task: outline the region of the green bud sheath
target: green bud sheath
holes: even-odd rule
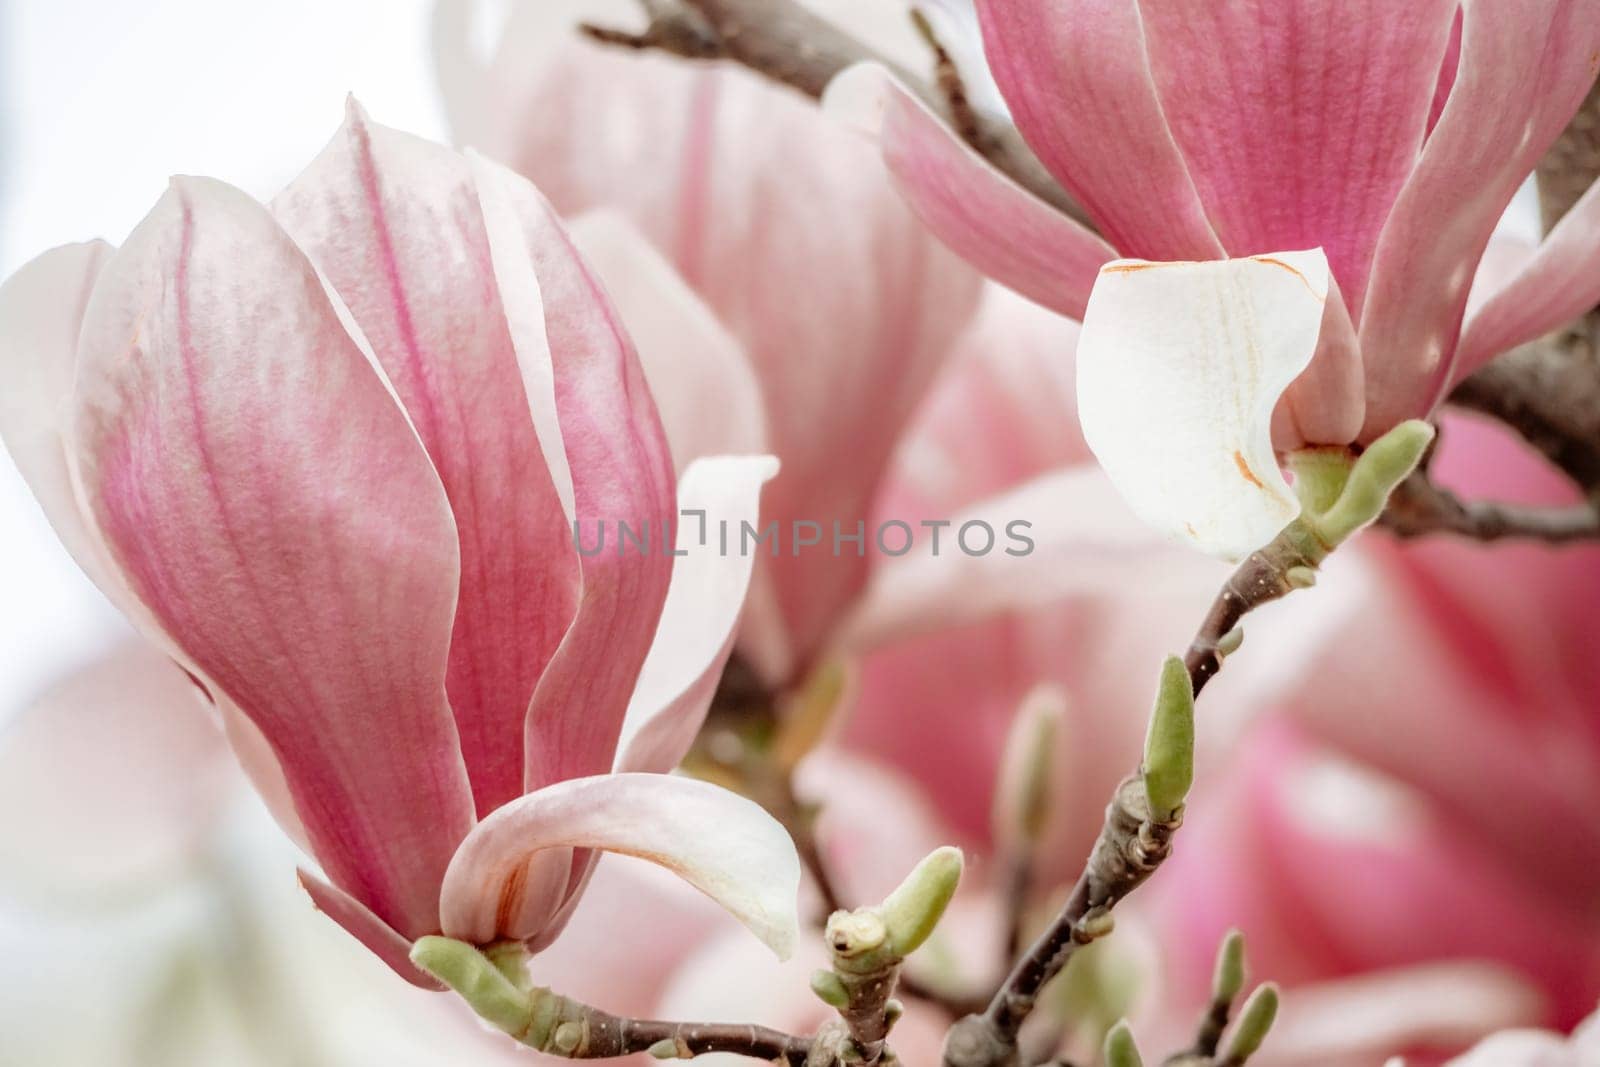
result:
[[[429,936],[418,939],[411,949],[410,958],[418,967],[455,991],[480,1017],[508,1034],[519,1035],[526,1032],[532,1023],[533,1009],[528,993],[519,989],[492,961],[473,945],[444,937]]]
[[[1126,1020],[1121,1020],[1108,1031],[1104,1043],[1103,1057],[1107,1067],[1143,1067],[1143,1061]]]
[[[1146,741],[1143,776],[1152,818],[1161,821],[1170,820],[1181,807],[1193,782],[1194,768],[1194,701],[1191,680],[1181,659],[1174,656],[1165,661]]]
[[[1255,989],[1242,1008],[1229,1040],[1223,1063],[1242,1064],[1261,1047],[1275,1019],[1278,1007],[1279,997],[1277,987],[1269,982]]]
[[[931,934],[943,914],[959,883],[963,868],[962,852],[957,848],[947,845],[930,853],[884,901],[881,912],[887,935],[887,943],[894,955],[903,958],[922,945]]]
[[[1243,986],[1244,978],[1244,940],[1241,932],[1236,929],[1229,931],[1222,941],[1217,955],[1213,981],[1213,999],[1218,1002],[1230,1003],[1237,997]]]

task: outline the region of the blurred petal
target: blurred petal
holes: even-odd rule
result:
[[[797,935],[796,899],[801,870],[787,831],[755,803],[699,780],[652,774],[615,774],[559,782],[511,803],[480,823],[452,861],[441,900],[444,933],[449,936],[484,944],[499,937],[528,938],[540,931],[506,924],[522,903],[525,875],[544,849],[584,848],[635,856],[668,868],[718,902],[783,958],[791,952]]]
[[[847,534],[866,517],[895,443],[976,302],[980,278],[929,234],[893,186],[874,146],[821,113],[814,103],[745,70],[585,47],[570,48],[533,92],[501,98],[516,123],[516,146],[504,157],[533,179],[565,214],[606,206],[621,211],[662,251],[744,348],[767,400],[768,446],[784,466],[764,496],[765,521],[814,521],[828,534],[835,519]],[[867,554],[809,552],[763,561],[754,584],[745,627],[762,630],[766,672],[782,677],[804,665],[863,586],[871,564]]]
[[[1223,558],[1238,559],[1266,543],[1299,513],[1299,505],[1278,467],[1270,432],[1271,415],[1285,389],[1307,367],[1317,347],[1328,291],[1328,267],[1320,249],[1206,263],[1117,262],[1102,269],[1080,337],[1078,364],[1079,411],[1086,440],[1134,511],[1161,531]]]
[[[344,126],[320,156],[273,203],[274,214],[323,272],[349,309],[404,405],[439,475],[455,518],[462,560],[447,685],[480,817],[522,793],[521,738],[533,689],[574,616],[578,568],[570,535],[535,429],[498,289],[470,167],[458,153],[371,122],[352,99]]]
[[[739,344],[647,239],[622,214],[602,209],[584,215],[569,226],[574,244],[601,278],[626,327],[639,347],[639,358],[659,411],[676,469],[685,473],[692,462],[704,456],[758,453],[766,448],[765,404],[754,373]]]
[[[1405,418],[1430,411],[1450,378],[1451,364],[1474,268],[1496,224],[1520,183],[1573,115],[1600,68],[1600,21],[1591,0],[1465,0],[1460,63],[1449,99],[1383,229],[1375,255],[1369,295],[1361,316],[1360,333],[1369,391],[1363,439],[1371,440]]]
[[[1528,983],[1508,968],[1469,960],[1445,960],[1297,987],[1290,992],[1272,1031],[1272,1053],[1292,1063],[1302,1058],[1314,1062],[1364,1062],[1402,1048],[1457,1048],[1494,1029],[1526,1023],[1540,1016],[1540,997]],[[1511,1067],[1516,1061],[1490,1060],[1484,1066]]]
[[[732,647],[756,555],[723,545],[723,530],[737,538],[744,525],[754,526],[759,518],[761,486],[777,473],[778,461],[771,456],[727,457],[697,459],[684,474],[679,487],[676,550],[684,554],[675,559],[671,581],[654,640],[644,664],[623,725],[618,770],[664,772],[675,768],[696,738]]]
[[[0,732],[0,834],[0,880],[7,895],[18,892],[44,907],[108,899],[182,874],[199,859],[207,837],[216,829],[231,789],[240,784],[222,736],[203,705],[201,695],[179,667],[143,641],[132,640],[59,683]]]
[[[1032,195],[980,157],[921,102],[876,64],[859,64],[833,79],[825,96],[827,108],[848,117],[880,142],[888,169],[917,215],[945,244],[990,277],[1037,302],[1079,320],[1100,265],[1116,257],[1114,249],[1082,225]]]
[[[1390,208],[1415,163],[1457,0],[1420,0],[1397,7],[1389,0],[1281,0],[1269,3],[1187,4],[1146,0],[1138,7],[1163,111],[1221,243],[1232,257],[1322,245],[1350,307],[1359,313],[1373,251]]]
[[[226,694],[255,722],[278,755],[316,854],[334,881],[408,936],[436,928],[437,887],[454,846],[472,823],[470,794],[443,685],[457,578],[456,534],[437,478],[393,398],[339,321],[309,263],[261,207],[231,187],[204,179],[180,179],[109,263],[87,311],[81,344],[74,446],[87,501],[131,588],[212,689]]]
[[[1130,512],[1104,474],[1087,465],[1050,472],[962,511],[941,532],[938,545],[926,530],[911,553],[880,566],[864,598],[843,627],[837,643],[846,650],[863,651],[933,629],[957,626],[1004,612],[1039,607],[1072,595],[1113,592],[1126,587],[1131,577],[1151,575],[1152,568],[1193,567],[1193,562]],[[982,523],[995,533],[996,544],[990,552],[970,554],[959,546],[963,526]],[[968,539],[976,548],[986,537],[976,526]]]
[[[68,468],[64,438],[75,371],[78,337],[91,290],[113,248],[102,241],[53,248],[20,268],[0,288],[0,418],[0,437],[58,536],[81,567],[103,588],[109,584],[99,549],[79,509]]]
[[[1518,273],[1492,295],[1468,322],[1452,373],[1452,382],[1459,381],[1499,354],[1568,324],[1600,304],[1600,181],[1596,181],[1560,221]]]
[[[573,494],[571,518],[580,541],[581,590],[577,614],[539,682],[526,716],[525,787],[531,790],[562,779],[610,770],[627,705],[656,628],[673,564],[661,543],[673,514],[675,490],[668,447],[636,353],[610,301],[539,192],[517,175],[474,155],[472,165],[489,232],[489,247],[502,291],[537,299],[544,325],[513,323],[513,333],[527,378],[549,376]],[[597,554],[586,554],[581,547],[609,527],[614,543]],[[621,525],[651,539],[645,547],[623,547]]]
[[[1166,122],[1147,56],[1137,0],[1091,0],[1066,6],[1055,0],[981,0],[977,3],[989,63],[1018,128],[1044,164],[1086,209],[1108,241],[1124,255],[1164,260],[1219,258],[1224,252],[1208,220],[1185,161]]]

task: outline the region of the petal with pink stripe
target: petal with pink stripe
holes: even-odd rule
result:
[[[309,262],[261,206],[228,185],[204,179],[180,179],[108,264],[90,303],[82,332],[72,444],[87,505],[132,590],[190,662],[256,724],[277,756],[317,857],[334,882],[407,937],[437,930],[437,890],[451,854],[472,823],[472,799],[443,685],[458,572],[455,529],[436,475],[391,394],[341,324]]]

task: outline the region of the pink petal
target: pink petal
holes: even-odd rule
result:
[[[0,438],[68,551],[95,583],[108,591],[116,586],[95,537],[87,527],[74,494],[63,437],[70,407],[79,331],[92,288],[113,248],[102,241],[53,248],[17,270],[0,288],[0,374],[4,375],[0,396]]]
[[[1458,382],[1497,355],[1565,325],[1600,304],[1600,182],[1595,183],[1566,214],[1515,276],[1491,296],[1468,322],[1452,371],[1452,383]]]
[[[621,211],[652,240],[743,346],[766,396],[770,447],[784,465],[765,497],[765,521],[815,520],[827,536],[835,519],[847,535],[866,514],[899,435],[977,299],[979,277],[941,246],[900,198],[874,147],[792,92],[737,69],[623,54],[584,46],[570,49],[533,92],[502,97],[518,137],[507,156],[568,214],[606,206]],[[840,557],[814,551],[766,560],[755,580],[773,595],[753,598],[750,623],[782,637],[770,643],[772,673],[789,674],[811,656],[863,585],[871,562],[846,546]]]
[[[221,182],[183,178],[172,188],[109,263],[90,304],[83,329],[73,446],[87,503],[133,592],[213,690],[227,694],[258,726],[279,757],[316,854],[334,882],[408,936],[436,930],[438,886],[449,856],[472,822],[470,794],[442,684],[457,577],[456,535],[437,479],[391,395],[340,323],[309,263],[261,206]]]
[[[759,521],[760,487],[778,472],[778,462],[770,456],[704,458],[691,465],[680,482],[676,551],[684,554],[675,560],[671,584],[650,651],[641,670],[624,725],[618,770],[665,772],[677,767],[698,733],[732,647],[756,554],[722,549],[722,530],[738,531]]]
[[[1374,438],[1404,418],[1430,410],[1450,378],[1452,358],[1474,269],[1494,227],[1515,190],[1574,113],[1600,68],[1600,18],[1590,0],[1465,0],[1461,61],[1450,97],[1380,237],[1360,329],[1369,395],[1363,438]]]
[[[1287,412],[1293,429],[1286,441],[1274,426],[1274,443],[1280,450],[1291,450],[1305,444],[1345,445],[1356,439],[1363,422],[1366,398],[1363,366],[1356,332],[1336,279],[1331,278],[1316,350],[1308,367],[1289,385],[1275,415]]]
[[[1065,5],[1056,0],[978,0],[977,5],[991,68],[1018,128],[1041,160],[1085,208],[1110,243],[1124,256],[1163,260],[1220,258],[1224,251],[1208,219],[1184,159],[1164,117],[1146,51],[1137,0],[1087,0]]]
[[[1416,159],[1455,8],[1455,0],[1417,0],[1397,8],[1388,0],[1271,0],[1226,4],[1189,4],[1147,0],[1139,8],[1162,108],[1220,242],[1234,257],[1322,245],[1351,309],[1359,315],[1373,251],[1386,216]]]
[[[312,853],[313,847],[294,803],[293,794],[278,757],[259,727],[223,693],[212,693],[212,697],[222,728],[235,757],[255,790],[280,828],[303,852]]]
[[[451,640],[448,691],[480,816],[523,792],[522,739],[528,701],[575,613],[578,574],[571,536],[535,431],[495,274],[468,161],[454,152],[371,122],[352,99],[344,126],[321,156],[273,202],[274,213],[338,291],[402,401],[446,490],[460,539],[461,579]]]
[[[699,780],[654,774],[615,774],[563,781],[524,796],[485,819],[463,843],[448,871],[440,904],[445,934],[482,944],[500,937],[530,938],[541,931],[512,921],[525,904],[525,878],[545,850],[584,848],[635,856],[668,868],[718,902],[783,957],[792,949],[797,933],[795,912],[800,870],[790,839],[780,825],[753,802]]]
[[[299,873],[299,883],[317,908],[360,942],[402,978],[423,989],[439,991],[445,987],[417,968],[410,962],[411,939],[402,936],[358,901],[343,891],[302,869]]]
[[[880,142],[887,165],[916,214],[945,244],[992,278],[1041,304],[1079,320],[1101,264],[1117,257],[1115,251],[1095,234],[1017,185],[960,141],[953,131],[879,65],[863,64],[842,73],[829,86],[826,102],[829,109],[847,113]]]
[[[0,877],[8,896],[17,892],[47,908],[75,902],[94,905],[192,871],[219,825],[226,801],[241,784],[224,741],[195,687],[176,665],[142,641],[132,640],[61,681],[0,732],[0,811]]]
[[[474,157],[474,175],[488,225],[495,272],[506,292],[537,292],[544,318],[543,331],[512,328],[527,378],[548,376],[571,482],[573,522],[579,539],[581,588],[578,613],[539,683],[527,713],[524,756],[526,788],[610,769],[624,715],[659,618],[673,563],[663,544],[674,507],[674,484],[668,447],[635,350],[606,295],[538,191],[513,173]],[[650,539],[644,547],[621,544],[621,525]],[[604,532],[611,538],[599,553],[584,554]],[[545,398],[532,396],[536,409]]]
[[[584,215],[570,225],[573,242],[601,279],[639,349],[639,358],[661,417],[676,469],[681,473],[703,456],[759,453],[766,448],[765,404],[754,372],[740,346],[668,262],[622,214],[602,209]]]

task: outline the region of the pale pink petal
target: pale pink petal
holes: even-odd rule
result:
[[[438,991],[444,988],[440,983],[414,966],[410,960],[411,939],[404,937],[349,894],[302,869],[299,873],[299,882],[315,907],[356,939],[401,977],[420,988]]]
[[[340,323],[309,263],[262,207],[221,182],[180,179],[108,264],[91,301],[82,334],[73,445],[85,498],[131,589],[212,689],[226,694],[257,724],[279,757],[316,855],[335,882],[407,935],[431,932],[437,924],[437,889],[449,856],[471,823],[470,793],[442,683],[458,574],[455,532],[436,476],[390,393]]]
[[[1485,1039],[1466,1053],[1449,1061],[1446,1067],[1592,1067],[1593,1059],[1585,1059],[1559,1035],[1546,1031],[1519,1029],[1496,1034]]]
[[[227,741],[249,781],[281,829],[302,851],[311,854],[313,847],[295,806],[292,791],[277,756],[260,728],[223,693],[207,694],[211,699]]]
[[[1454,85],[1459,66],[1462,40],[1463,17],[1460,2],[1453,4],[1455,12],[1444,56],[1440,66],[1428,116],[1427,131],[1431,133],[1442,114]]]
[[[1523,267],[1504,287],[1495,292],[1468,322],[1457,353],[1451,379],[1458,382],[1498,354],[1564,326],[1600,304],[1600,182],[1595,183],[1554,228]]]
[[[102,589],[114,586],[92,533],[88,530],[73,491],[63,437],[69,413],[79,331],[90,292],[113,248],[101,241],[53,248],[17,270],[0,288],[0,371],[5,377],[0,393],[0,438],[69,553]]]
[[[1274,415],[1288,414],[1291,433],[1281,434],[1274,425],[1274,446],[1289,452],[1305,444],[1343,445],[1355,440],[1361,429],[1365,408],[1364,371],[1356,332],[1336,279],[1329,277],[1329,289],[1316,350],[1308,367],[1291,383]]]
[[[912,208],[938,238],[988,276],[1039,303],[1074,318],[1080,318],[1100,265],[1117,257],[1114,249],[1079,223],[1032,195],[980,157],[922,103],[877,64],[861,64],[842,73],[831,82],[825,100],[827,107],[859,125],[880,142],[886,163]]]
[[[878,520],[936,520],[1055,468],[1094,462],[1079,430],[1075,389],[1075,357],[1079,325],[994,284],[988,287],[978,314],[958,342],[950,363],[919,410],[898,451],[887,485],[877,501]]]
[[[676,469],[684,473],[693,461],[705,456],[759,453],[766,448],[765,403],[753,371],[740,346],[665,259],[622,214],[602,209],[584,215],[570,224],[573,242],[601,279],[639,350],[639,358],[661,417]]]
[[[352,99],[344,126],[317,160],[273,202],[273,212],[337,290],[399,395],[443,483],[458,529],[462,573],[451,640],[448,691],[480,817],[523,792],[522,739],[528,701],[575,612],[578,573],[570,532],[537,437],[495,276],[472,175],[466,159],[449,150],[371,122]]]
[[[549,204],[525,179],[475,156],[472,167],[488,227],[495,272],[506,292],[535,292],[543,314],[543,330],[512,328],[526,380],[548,375],[572,490],[571,533],[578,542],[581,590],[577,614],[539,683],[527,712],[524,756],[526,788],[610,769],[624,715],[658,622],[673,563],[664,546],[674,507],[675,490],[668,447],[633,344],[598,281],[576,251]],[[624,524],[643,543],[623,543]],[[599,552],[592,551],[603,533],[610,537]],[[529,396],[536,409],[545,400]]]
[[[653,241],[743,346],[766,396],[770,448],[784,465],[765,497],[765,521],[814,520],[828,536],[836,519],[847,536],[866,515],[895,442],[976,301],[980,278],[929,234],[896,190],[874,147],[791,91],[738,69],[575,46],[546,75],[537,92],[502,98],[519,136],[510,158],[568,215],[604,206],[620,210]],[[838,559],[825,549],[767,560],[759,569],[751,614],[764,616],[775,674],[788,675],[808,660],[865,581],[871,560],[846,545]]]
[[[1517,973],[1503,966],[1470,960],[1442,960],[1296,987],[1286,997],[1271,1036],[1271,1052],[1289,1062],[1368,1062],[1387,1053],[1410,1048],[1457,1048],[1495,1029],[1524,1024],[1539,1019],[1543,1007],[1538,991]],[[1487,1060],[1484,1067],[1511,1067],[1516,1061]]]
[[[977,5],[991,68],[1018,128],[1039,157],[1091,216],[1108,241],[1126,256],[1165,260],[1219,258],[1224,252],[1206,215],[1186,164],[1164,116],[1147,54],[1137,0],[1086,0],[1068,5],[1055,0],[980,0]]]
[[[1416,0],[1398,7],[1388,0],[1276,0],[1223,4],[1191,4],[1147,0],[1139,5],[1151,65],[1165,115],[1219,239],[1232,257],[1321,245],[1358,321],[1374,246],[1391,206],[1415,163],[1455,8],[1455,0]]]
[[[744,525],[754,526],[759,518],[761,486],[778,472],[778,461],[771,456],[723,457],[702,458],[690,466],[680,482],[675,552],[682,553],[674,562],[672,579],[651,648],[644,663],[623,724],[618,770],[665,772],[675,768],[695,740],[732,647],[756,555],[726,547],[724,530],[736,537]]]
[[[1133,514],[1102,472],[1090,465],[1050,472],[951,515],[948,526],[936,532],[924,525],[911,552],[878,568],[866,594],[835,639],[839,648],[859,652],[934,629],[960,626],[1006,612],[1041,607],[1069,596],[1114,593],[1135,578],[1192,569],[1197,563]],[[990,550],[978,551],[990,540],[985,528],[994,534]]]
[[[1465,0],[1460,65],[1448,101],[1381,234],[1359,332],[1369,387],[1364,439],[1374,438],[1405,418],[1431,410],[1450,378],[1452,359],[1475,266],[1494,227],[1518,186],[1574,113],[1600,68],[1600,19],[1591,0]]]
[[[241,784],[222,736],[205,707],[202,696],[177,665],[142,641],[130,641],[58,683],[0,732],[0,843],[0,891],[46,907],[105,900],[193,871],[232,791]]]
[[[450,865],[440,903],[445,934],[483,944],[500,937],[529,938],[541,932],[508,921],[523,905],[524,876],[545,850],[592,849],[639,857],[669,869],[718,902],[781,956],[788,956],[797,937],[796,898],[801,870],[791,842],[780,824],[753,802],[700,780],[653,774],[615,774],[563,781],[524,796],[485,819],[468,837]]]

